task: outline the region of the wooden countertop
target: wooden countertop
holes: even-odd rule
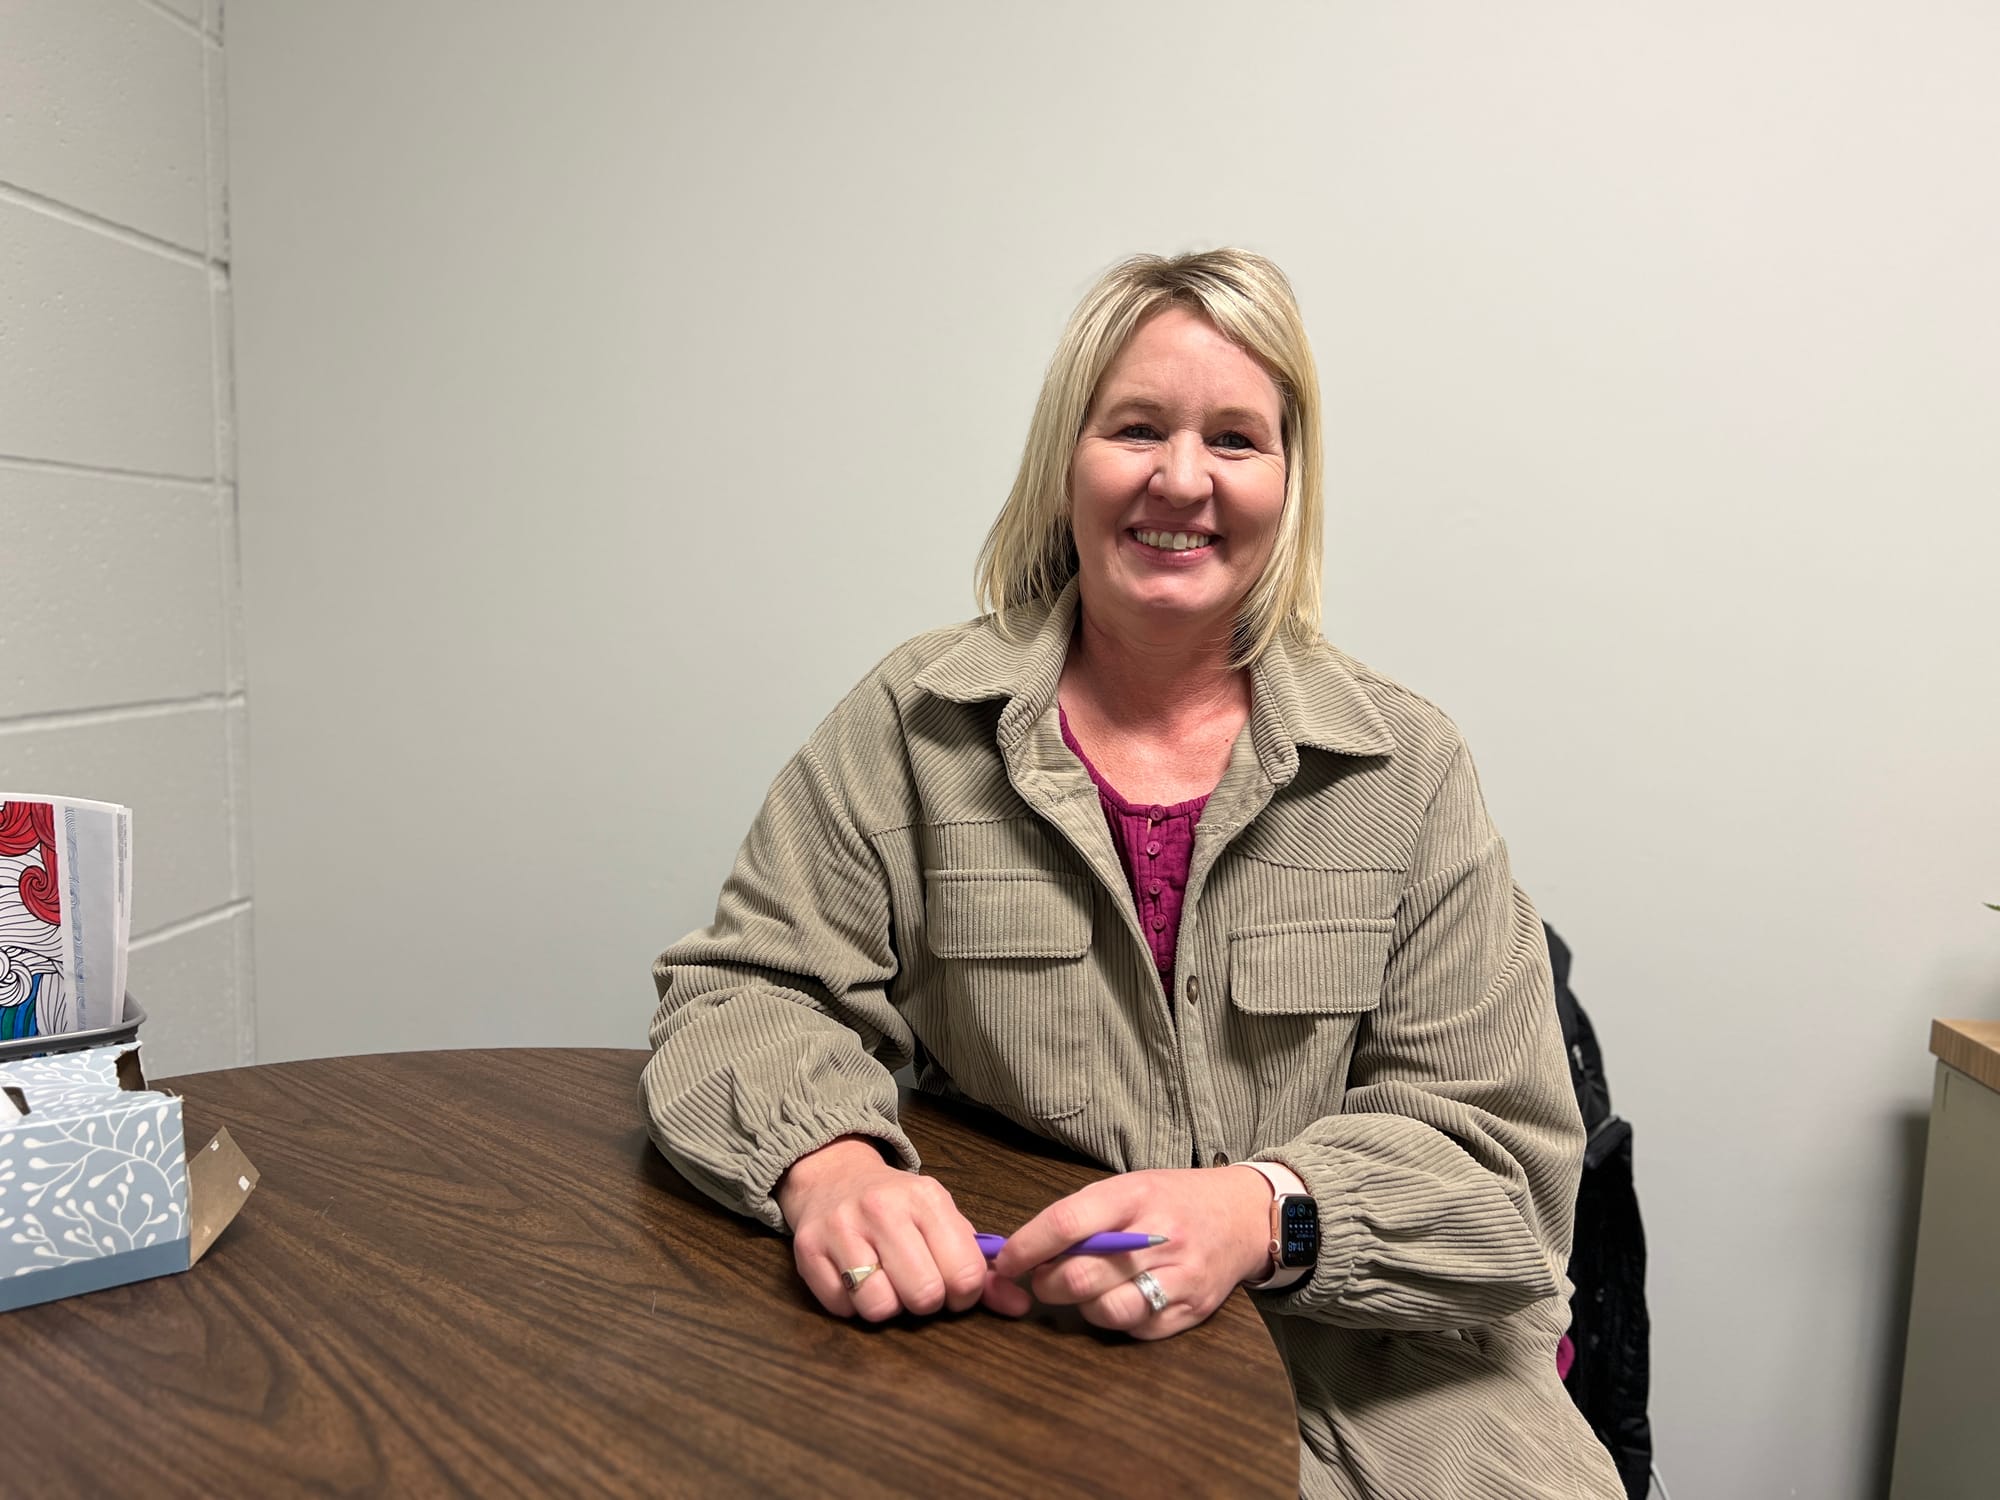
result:
[[[1933,1019],[1930,1049],[1937,1058],[2000,1093],[2000,1021]]]

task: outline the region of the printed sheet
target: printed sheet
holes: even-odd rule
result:
[[[73,798],[10,795],[0,796],[0,1043],[113,1026],[122,1020],[129,945],[131,876],[130,809]]]

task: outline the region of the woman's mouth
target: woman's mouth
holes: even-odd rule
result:
[[[1156,550],[1168,552],[1185,552],[1201,550],[1212,546],[1217,539],[1212,535],[1200,533],[1136,529],[1129,533],[1143,545]]]

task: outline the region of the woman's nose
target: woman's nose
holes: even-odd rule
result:
[[[1212,483],[1207,468],[1205,447],[1198,434],[1178,433],[1161,445],[1159,462],[1152,480],[1153,491],[1158,497],[1176,505],[1195,504],[1208,498],[1212,491]]]

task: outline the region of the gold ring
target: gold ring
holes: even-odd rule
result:
[[[850,1293],[855,1291],[872,1275],[880,1269],[879,1265],[869,1264],[846,1269],[841,1272],[841,1279]]]

